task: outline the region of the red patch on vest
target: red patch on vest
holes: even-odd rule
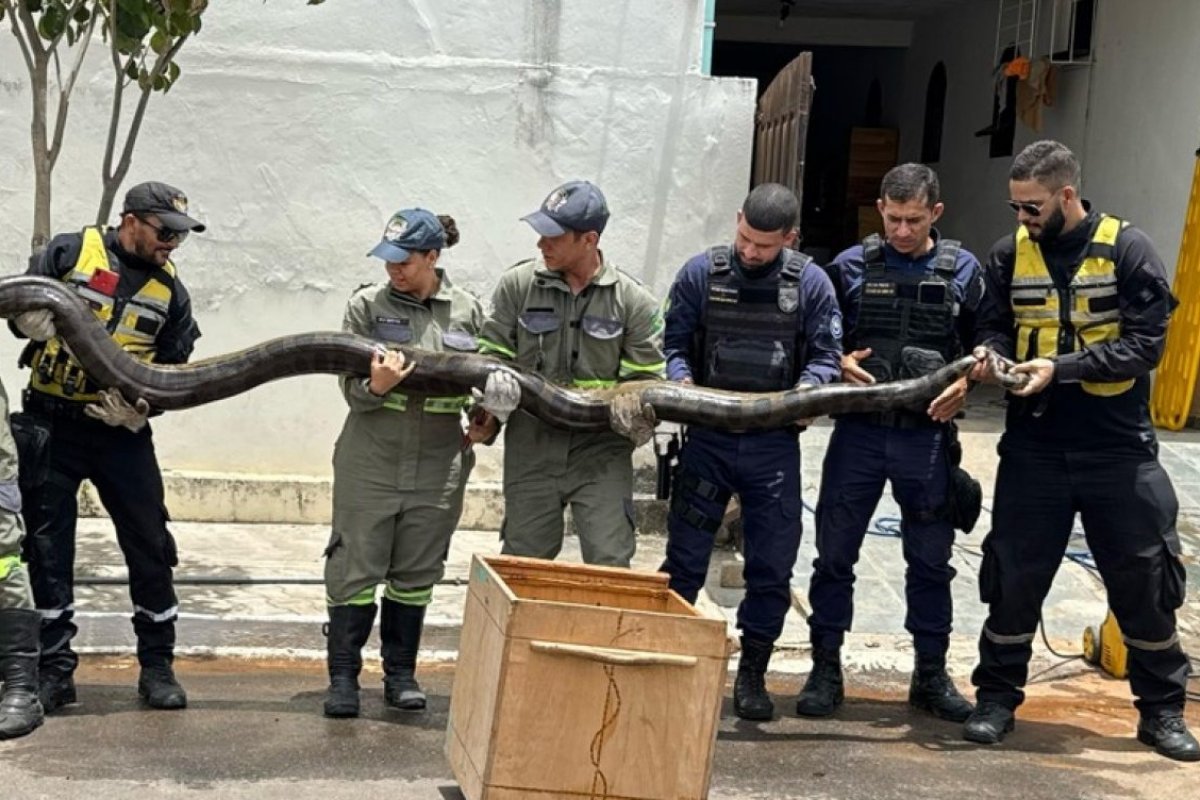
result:
[[[88,283],[88,287],[106,296],[111,296],[115,294],[119,281],[119,275],[115,271],[104,269],[98,269],[92,275]]]

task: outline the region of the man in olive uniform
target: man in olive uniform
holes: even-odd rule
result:
[[[0,682],[4,683],[0,697],[0,740],[27,735],[43,722],[43,710],[37,695],[38,683],[37,675],[40,616],[35,609],[26,568],[21,559],[21,543],[24,531],[20,517],[21,499],[17,477],[18,472],[17,451],[9,425],[7,396],[0,385]]]
[[[501,276],[481,338],[481,351],[509,359],[559,384],[577,388],[611,387],[622,381],[662,378],[666,369],[661,347],[662,321],[657,302],[640,283],[604,259],[598,244],[610,215],[603,193],[589,181],[570,181],[551,192],[538,210],[523,218],[538,234],[542,258],[520,262]],[[553,558],[561,551],[564,531],[563,508],[570,504],[585,563],[628,567],[635,550],[632,492],[632,442],[610,431],[581,433],[558,429],[518,410],[506,425],[504,484],[506,514],[501,533],[506,554]]]

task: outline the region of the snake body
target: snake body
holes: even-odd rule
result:
[[[834,413],[890,411],[905,408],[918,409],[977,364],[975,356],[965,356],[921,378],[869,385],[833,384],[802,390],[746,394],[663,381],[637,381],[602,390],[573,390],[550,383],[538,375],[489,357],[462,353],[440,353],[402,347],[401,352],[417,366],[404,383],[405,391],[438,395],[465,394],[472,387],[483,388],[491,371],[508,370],[515,375],[522,389],[521,408],[552,425],[575,430],[603,430],[609,428],[609,402],[619,392],[639,392],[642,403],[652,406],[659,420],[724,429],[745,430],[782,427],[802,419]],[[283,336],[234,353],[177,366],[148,364],[131,357],[114,342],[84,300],[59,281],[32,275],[0,278],[0,316],[11,318],[28,310],[49,309],[54,315],[56,328],[93,381],[103,387],[119,389],[128,400],[144,399],[156,410],[180,410],[238,395],[266,382],[292,376],[322,373],[367,376],[378,344],[366,337],[343,332],[319,332]]]

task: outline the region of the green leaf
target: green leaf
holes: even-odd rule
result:
[[[132,80],[136,80],[138,77],[138,69],[135,60],[131,58],[127,61],[124,71],[125,75]]]
[[[92,12],[85,2],[77,8],[73,16],[74,20],[79,23],[86,23],[91,18]]]
[[[46,8],[38,22],[37,26],[39,34],[46,40],[52,40],[62,33],[67,23],[66,8],[59,3],[55,3]]]
[[[156,30],[150,39],[150,46],[153,51],[160,55],[164,54],[170,49],[171,43],[171,37],[162,30]]]

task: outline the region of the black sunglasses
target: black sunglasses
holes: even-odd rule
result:
[[[1007,204],[1013,212],[1018,213],[1023,211],[1027,215],[1033,217],[1037,217],[1041,215],[1043,206],[1050,201],[1061,189],[1061,187],[1045,200],[1040,203],[1007,201]]]
[[[133,215],[141,222],[156,231],[158,241],[165,243],[170,243],[174,242],[182,244],[190,232],[186,230],[180,231],[152,224],[148,219],[139,215]]]

